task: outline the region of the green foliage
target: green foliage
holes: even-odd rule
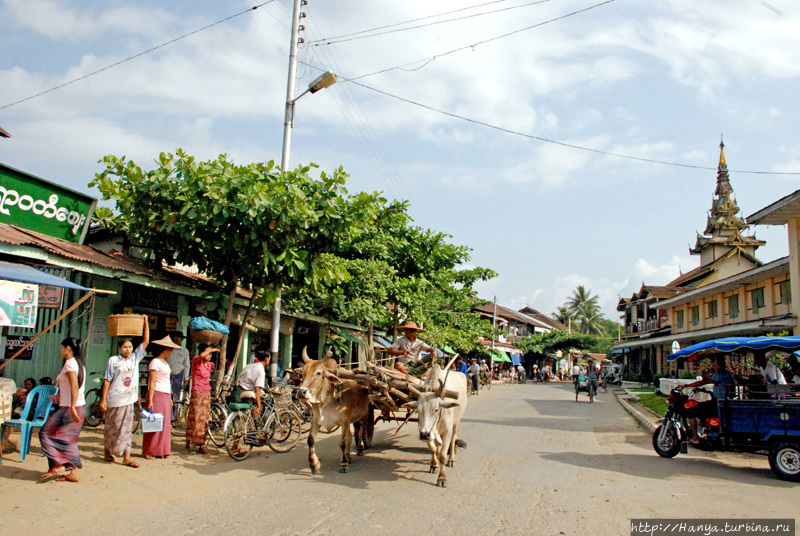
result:
[[[682,373],[681,372],[680,379],[695,379],[697,375],[691,371],[686,371]]]
[[[638,403],[654,412],[656,415],[663,416],[666,414],[667,406],[668,405],[665,397],[654,393],[650,393],[646,394],[638,395]]]
[[[92,224],[104,229],[119,230],[123,227],[123,220],[115,215],[112,209],[101,206],[97,206],[94,211],[92,218]]]
[[[526,354],[547,355],[553,354],[559,350],[566,351],[570,349],[587,350],[593,347],[597,342],[596,337],[590,335],[579,333],[571,333],[567,330],[553,330],[540,335],[534,335],[518,339],[514,344]]]
[[[426,342],[439,347],[448,345],[463,353],[480,347],[477,338],[491,334],[491,323],[481,319],[472,309],[476,303],[473,286],[476,281],[488,279],[496,275],[492,270],[478,267],[466,269],[462,267],[469,259],[469,248],[448,243],[450,236],[410,225],[411,220],[407,213],[408,202],[378,200],[369,229],[351,239],[339,241],[329,257],[320,260],[328,264],[330,273],[341,273],[349,276],[315,281],[314,285],[295,289],[283,297],[286,311],[314,313],[361,325],[379,325],[391,331],[393,320],[391,304],[401,311],[403,317],[424,325],[428,331],[424,336]]]

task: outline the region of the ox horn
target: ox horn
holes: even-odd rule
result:
[[[308,364],[311,360],[312,361],[309,357],[307,353],[307,347],[303,347],[302,354],[303,361]]]
[[[440,379],[438,380],[439,386],[436,390],[436,396],[437,398],[441,398],[443,394],[444,390],[444,382]]]
[[[415,399],[416,398],[420,398],[422,394],[418,389],[411,384],[409,382],[408,387],[409,391]]]
[[[333,357],[332,346],[329,346],[328,349],[325,354],[325,358],[328,359],[332,358]]]

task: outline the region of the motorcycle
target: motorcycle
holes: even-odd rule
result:
[[[604,376],[604,381],[606,385],[610,385],[621,386],[622,384],[622,375],[618,373],[609,373]]]
[[[687,412],[697,405],[698,401],[685,393],[682,385],[671,390],[667,398],[668,407],[664,418],[657,421],[662,424],[654,431],[652,441],[654,449],[661,457],[670,458],[674,457],[680,452],[687,453],[687,443],[691,437],[691,429]],[[714,439],[719,436],[720,421],[719,417],[699,418],[697,429],[701,449],[709,450],[719,446]],[[711,395],[710,391],[700,388],[693,388],[692,393],[703,392]]]
[[[740,386],[742,398],[724,396],[716,400],[718,412],[714,415],[698,418],[697,431],[700,449],[743,452],[767,455],[771,470],[780,479],[800,483],[800,428],[797,424],[800,420],[800,398],[785,385],[767,386],[763,398],[754,386]],[[659,420],[660,424],[653,433],[652,442],[654,449],[663,458],[673,458],[679,453],[686,453],[691,431],[687,414],[698,402],[683,392],[684,388],[680,386],[671,390],[667,399],[668,408],[664,418]],[[711,392],[700,388],[694,388],[694,392]]]

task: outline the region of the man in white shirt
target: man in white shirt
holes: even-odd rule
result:
[[[177,345],[181,347],[173,351],[170,357],[167,361],[170,367],[170,379],[172,395],[172,421],[176,421],[178,408],[184,383],[188,383],[190,377],[191,361],[188,349],[181,345],[185,337],[183,333],[179,331],[175,331],[170,334],[171,340]]]
[[[416,323],[410,321],[397,329],[403,331],[404,336],[398,338],[387,351],[388,355],[398,356],[394,368],[399,371],[405,374],[409,374],[409,365],[420,360],[420,353],[423,351],[431,353],[433,359],[436,357],[436,350],[422,341],[416,338],[416,333],[424,333],[427,331],[418,327]]]
[[[266,384],[266,370],[269,366],[270,362],[270,353],[267,351],[261,351],[257,350],[255,354],[255,361],[244,368],[237,378],[233,396],[234,402],[241,402],[241,394],[246,391],[251,391],[255,392],[255,401],[256,407],[255,414],[256,418],[260,414],[261,408],[261,395]]]
[[[753,352],[755,365],[759,367],[767,384],[780,384],[782,385],[787,383],[783,374],[777,366],[768,361],[778,353],[774,350],[767,352],[757,350]]]

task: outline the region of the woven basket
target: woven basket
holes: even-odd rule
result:
[[[212,346],[217,345],[223,338],[224,334],[213,330],[202,330],[190,329],[192,341],[199,344],[204,344]]]
[[[290,407],[292,404],[292,390],[290,385],[278,384],[272,390],[274,407],[277,409],[282,409]]]
[[[126,315],[111,315],[107,317],[109,334],[112,336],[141,336],[144,331],[144,317],[141,315]]]
[[[12,415],[12,395],[0,395],[0,423],[2,423],[6,420],[10,419]]]

